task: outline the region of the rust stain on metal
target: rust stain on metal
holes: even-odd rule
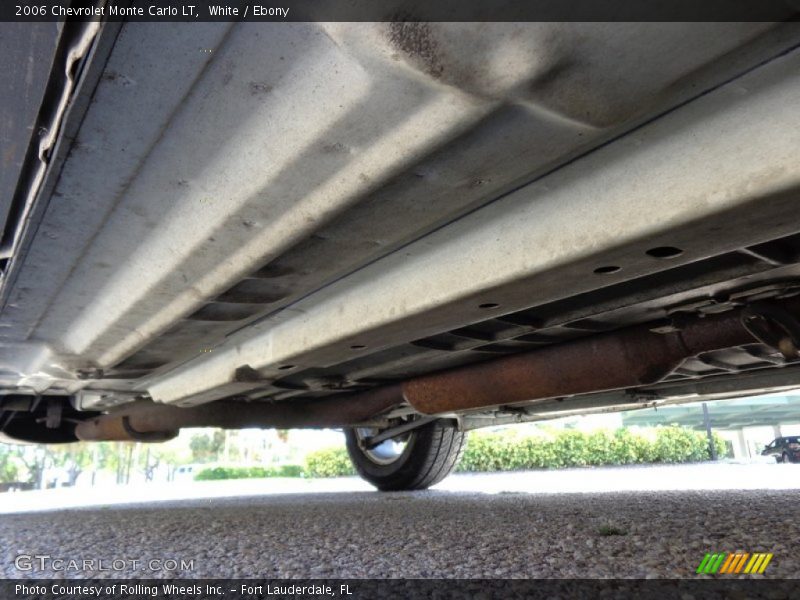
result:
[[[87,441],[149,441],[146,434],[159,433],[168,434],[187,427],[219,427],[227,429],[237,429],[251,427],[297,428],[345,427],[355,425],[385,412],[403,401],[400,385],[379,388],[361,393],[303,401],[263,402],[221,401],[190,408],[185,408],[146,401],[140,401],[120,408],[109,413],[78,424],[75,434],[79,439]]]
[[[530,401],[534,400],[632,387],[656,383],[668,375],[687,358],[703,352],[732,347],[756,341],[743,327],[738,310],[723,314],[691,319],[682,325],[679,331],[664,334],[652,333],[649,325],[639,326],[577,340],[530,352],[413,379],[403,384],[403,395],[413,408],[424,414],[434,414]]]

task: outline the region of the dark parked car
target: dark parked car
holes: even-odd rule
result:
[[[767,445],[761,454],[766,456],[773,455],[777,462],[790,463],[794,463],[800,461],[800,436],[792,436],[788,437],[781,437],[777,438]]]

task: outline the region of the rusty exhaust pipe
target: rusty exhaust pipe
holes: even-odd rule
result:
[[[759,314],[748,307],[708,316],[686,316],[675,321],[672,328],[656,332],[653,324],[640,325],[579,339],[524,353],[410,379],[403,383],[349,395],[321,399],[285,401],[275,403],[222,401],[186,408],[140,401],[81,423],[75,429],[80,440],[133,441],[163,441],[175,436],[181,427],[220,427],[225,428],[268,427],[283,428],[348,427],[367,421],[405,402],[421,414],[432,415],[654,384],[662,380],[687,359],[702,353],[759,342],[798,354],[800,328],[794,315],[800,312],[800,298],[787,302],[771,304]],[[765,316],[778,321],[778,330],[765,321],[754,327],[751,321]],[[765,338],[771,327],[772,339]]]
[[[346,396],[301,401],[263,402],[220,401],[187,408],[155,403],[148,400],[138,401],[78,424],[75,433],[78,439],[85,441],[127,441],[160,442],[174,438],[182,427],[218,427],[226,429],[239,429],[251,427],[270,428],[305,428],[344,427],[356,425],[387,411],[403,402],[400,385],[393,385]]]
[[[652,324],[626,328],[511,356],[415,378],[403,383],[403,395],[415,410],[424,414],[437,414],[595,392],[656,384],[676,369],[684,360],[702,353],[761,341],[745,327],[746,309],[737,309],[725,313],[700,317],[688,316],[677,324],[676,331],[655,333]],[[800,303],[795,299],[791,303],[771,304],[786,315],[797,314]]]

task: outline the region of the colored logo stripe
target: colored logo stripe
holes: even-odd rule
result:
[[[718,557],[714,563],[710,567],[709,573],[717,573],[724,560],[726,556],[726,553],[719,553]]]
[[[749,556],[749,553],[743,553],[740,558],[735,568],[734,573],[740,573],[746,562]]]
[[[758,570],[758,573],[761,574],[765,572],[767,566],[773,557],[773,553],[768,553],[764,555],[765,557],[763,561],[761,563]]]
[[[744,570],[745,574],[751,573],[753,569],[760,561],[762,555],[755,553],[757,554],[753,554],[750,560]]]
[[[734,553],[728,555],[728,556],[721,568],[719,573],[728,573],[731,565],[735,559],[733,558],[738,558],[736,554]]]
[[[773,557],[773,553],[730,553],[706,553],[703,559],[697,569],[695,573],[712,574],[740,574],[751,574],[756,573],[763,574]]]
[[[703,559],[698,567],[696,571],[696,573],[704,573],[707,565],[710,560],[712,554],[706,553]]]
[[[720,573],[735,573],[737,568],[739,567],[743,560],[744,554],[742,553],[733,553],[720,571]]]
[[[717,572],[726,556],[726,553],[719,553],[709,554],[707,553],[697,569],[696,573],[702,573],[713,574]]]
[[[753,557],[745,569],[743,573],[763,573],[766,568],[766,564],[770,561],[773,555],[764,553],[753,554]]]

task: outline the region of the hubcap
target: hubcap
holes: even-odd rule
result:
[[[365,449],[363,441],[379,433],[379,430],[372,428],[358,428],[355,430],[361,450],[368,459],[378,465],[388,465],[393,463],[401,457],[407,445],[408,436],[404,436],[403,440],[398,438],[387,440],[370,449]]]

